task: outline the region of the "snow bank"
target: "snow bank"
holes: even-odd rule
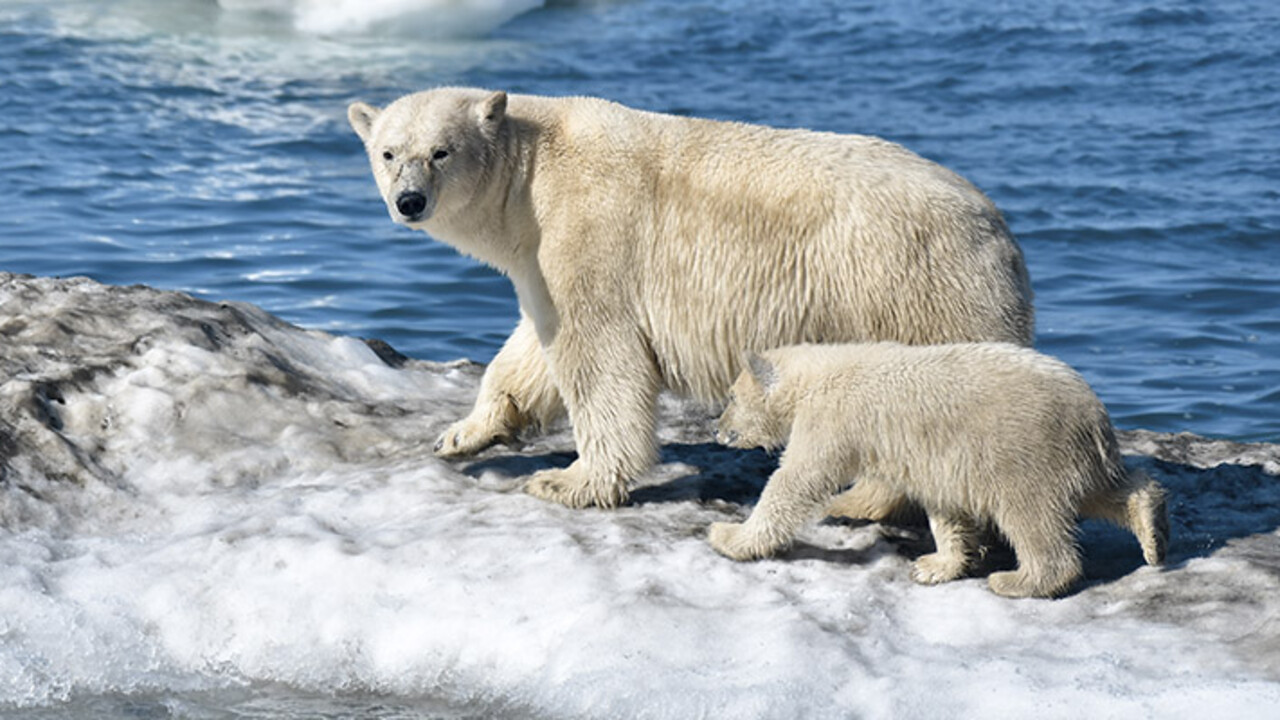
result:
[[[307,693],[431,698],[489,716],[684,718],[696,717],[1169,716],[1261,717],[1280,705],[1280,448],[1135,432],[1124,437],[1139,462],[1169,487],[1174,535],[1167,569],[1143,568],[1136,542],[1122,532],[1087,524],[1081,534],[1090,581],[1066,599],[1011,601],[992,596],[980,577],[933,588],[909,580],[909,559],[928,549],[927,531],[909,526],[814,524],[787,556],[739,565],[717,556],[703,540],[710,521],[746,515],[774,460],[713,445],[699,409],[667,397],[662,403],[662,464],[619,511],[571,511],[521,494],[519,475],[573,458],[565,429],[458,464],[437,460],[428,452],[437,432],[470,407],[481,367],[411,361],[385,346],[294,328],[249,305],[207,303],[152,289],[0,274],[0,709],[39,708],[82,697],[200,692],[279,685]]]

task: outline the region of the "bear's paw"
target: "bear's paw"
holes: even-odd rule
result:
[[[576,462],[567,468],[542,470],[534,474],[525,485],[525,492],[536,497],[572,508],[585,508],[593,506],[603,508],[615,508],[625,502],[628,496],[625,481],[612,479],[594,480]]]
[[[1052,598],[1060,595],[1072,585],[1076,577],[1070,574],[1054,575],[1039,575],[1022,569],[1015,571],[994,572],[988,578],[989,587],[995,593],[1001,596],[1011,598]]]
[[[753,542],[746,528],[744,523],[738,523],[716,522],[711,525],[708,532],[708,541],[717,552],[731,559],[739,561],[746,561],[759,559],[773,555],[772,548],[764,544]]]
[[[967,571],[963,556],[959,559],[947,556],[935,552],[921,556],[913,564],[910,577],[917,583],[931,585],[952,581],[963,577]]]
[[[495,427],[489,423],[477,422],[468,418],[454,423],[439,436],[434,446],[434,452],[436,456],[444,458],[462,457],[472,455],[498,442],[507,442],[510,438],[503,427]]]

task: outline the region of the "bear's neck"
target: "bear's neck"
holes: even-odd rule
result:
[[[497,269],[512,281],[522,310],[534,323],[541,343],[548,345],[558,329],[559,317],[537,260],[540,236],[531,197],[531,186],[539,125],[509,118],[499,138],[498,151],[486,182],[465,207],[437,219],[426,228],[433,237]]]

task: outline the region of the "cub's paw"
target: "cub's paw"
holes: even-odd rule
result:
[[[488,424],[476,422],[468,418],[453,424],[439,436],[434,446],[434,454],[439,457],[448,458],[472,455],[498,442],[508,440],[509,437],[504,428],[497,428]]]
[[[708,531],[708,541],[717,552],[733,560],[742,561],[755,560],[772,555],[771,549],[753,542],[743,523],[716,522],[711,525]]]
[[[542,470],[532,475],[525,485],[525,492],[536,497],[573,508],[584,508],[593,506],[603,508],[614,508],[626,501],[628,494],[625,481],[593,481],[589,475],[581,470],[579,464],[575,463],[566,468]]]
[[[910,577],[917,583],[929,585],[938,584],[958,579],[964,576],[966,571],[965,563],[935,552],[919,557],[913,564]]]

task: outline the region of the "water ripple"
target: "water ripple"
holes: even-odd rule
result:
[[[1280,438],[1278,286],[1274,270],[1280,263],[1280,13],[1273,4],[1253,1],[1120,7],[1097,0],[1054,6],[999,7],[968,2],[935,4],[842,3],[831,0],[568,2],[525,13],[482,39],[426,40],[393,33],[323,37],[296,31],[284,17],[223,12],[210,2],[142,0],[104,7],[89,0],[13,1],[0,6],[0,196],[11,200],[0,226],[4,269],[57,275],[86,274],[114,283],[143,283],[260,304],[302,324],[386,339],[412,356],[490,358],[517,317],[508,282],[425,238],[389,224],[343,110],[355,97],[381,102],[422,86],[462,83],[539,93],[601,95],[653,110],[886,136],[962,172],[994,198],[1023,244],[1037,293],[1039,345],[1081,368],[1111,406],[1119,424],[1270,440]]]

